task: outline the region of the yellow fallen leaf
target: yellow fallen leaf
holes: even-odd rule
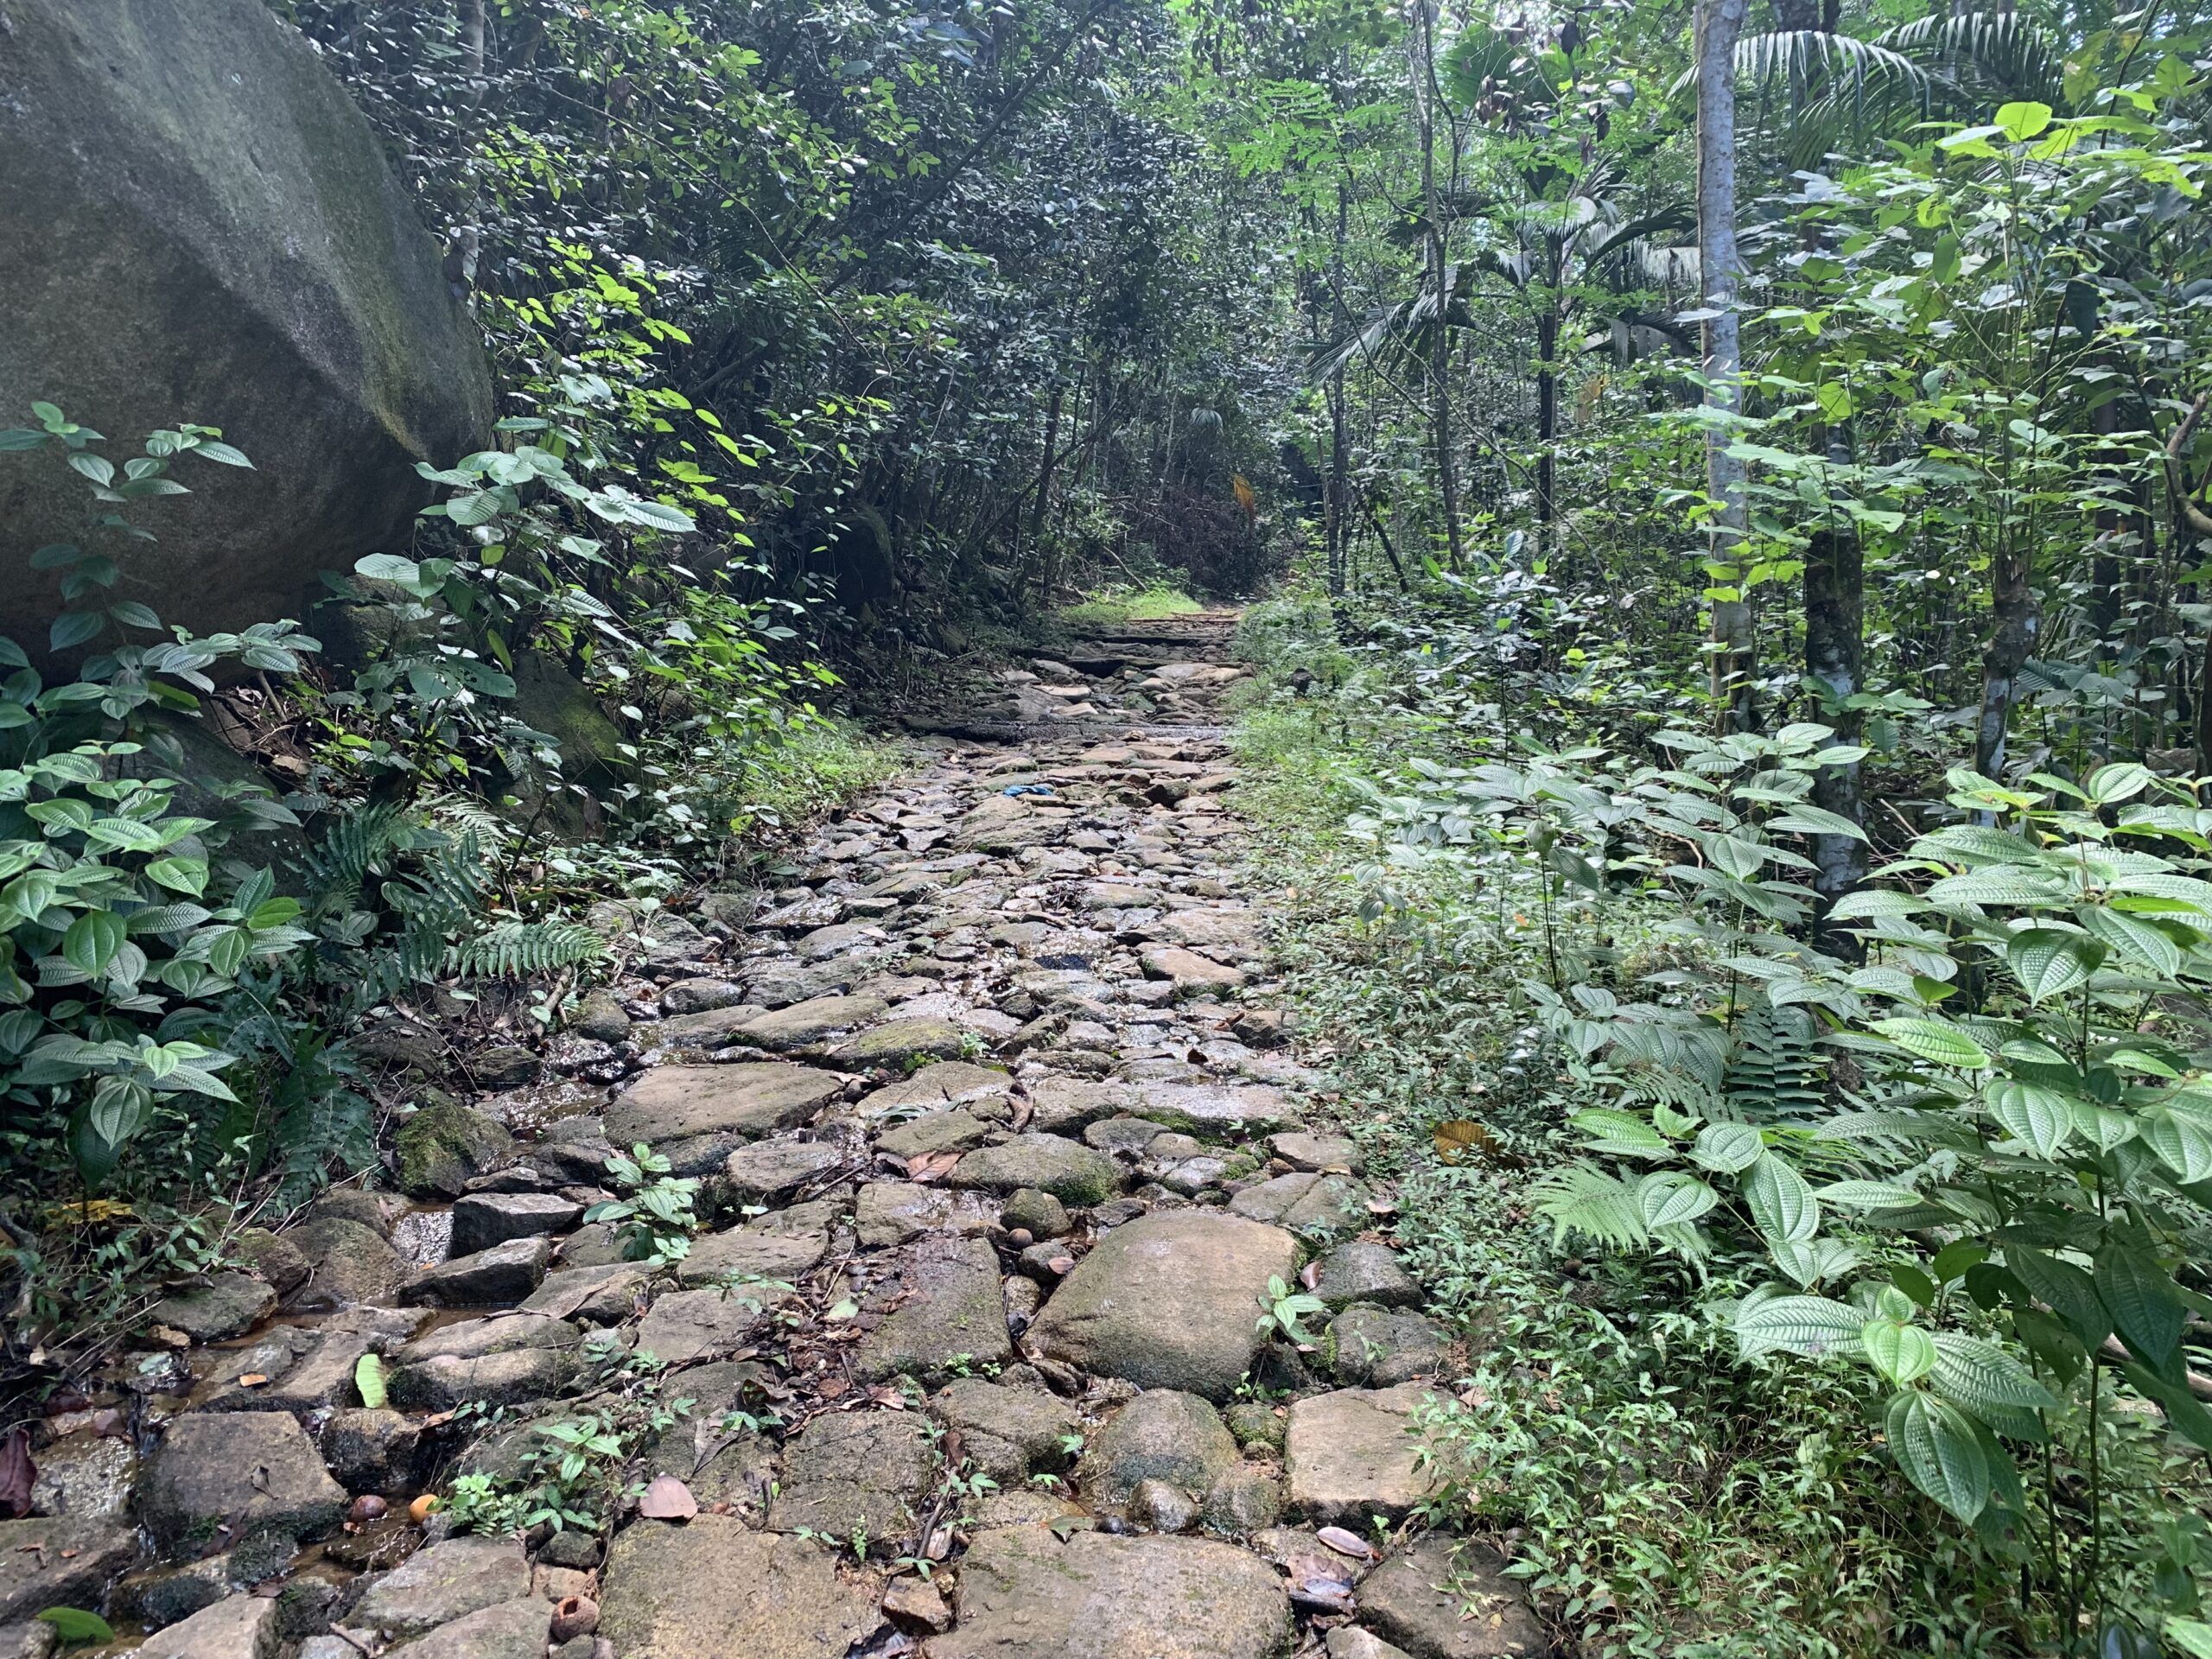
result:
[[[1435,1124],[1431,1133],[1438,1158],[1447,1164],[1459,1164],[1471,1154],[1485,1159],[1494,1155],[1499,1148],[1494,1136],[1480,1122],[1460,1118]]]

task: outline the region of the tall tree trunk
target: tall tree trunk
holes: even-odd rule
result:
[[[1043,537],[1049,516],[1052,480],[1057,459],[1056,445],[1065,398],[1065,385],[1056,380],[1050,400],[1043,442],[1043,455],[1026,537],[1031,557],[1042,561]],[[1049,603],[1052,573],[1039,563],[1046,579],[1046,600]]]
[[[2002,777],[2011,709],[2017,697],[2018,671],[2033,652],[2041,622],[2031,584],[2031,557],[2001,526],[2001,539],[1993,561],[1992,631],[1983,658],[1983,695],[1975,741],[1975,769],[1994,780]]]
[[[1538,363],[1536,378],[1538,409],[1537,508],[1540,530],[1539,543],[1545,556],[1551,554],[1551,531],[1556,518],[1554,448],[1558,426],[1558,385],[1555,356],[1561,320],[1557,313],[1548,311],[1537,317]]]
[[[1463,550],[1451,421],[1449,309],[1451,278],[1435,168],[1435,111],[1437,88],[1434,69],[1436,10],[1434,0],[1417,0],[1417,23],[1412,41],[1413,76],[1420,149],[1427,279],[1434,307],[1428,365],[1432,397],[1432,439],[1446,535],[1449,565],[1456,572],[1463,564]]]
[[[1742,407],[1740,334],[1737,303],[1740,262],[1734,230],[1737,161],[1734,54],[1747,14],[1748,0],[1698,0],[1696,49],[1698,115],[1696,183],[1701,288],[1704,308],[1713,314],[1703,323],[1703,368],[1707,379],[1705,404],[1719,413],[1738,414]],[[1710,683],[1718,730],[1755,730],[1758,713],[1751,680],[1757,666],[1751,606],[1743,595],[1738,548],[1747,527],[1745,464],[1728,453],[1734,435],[1724,423],[1709,426],[1706,441],[1708,495],[1719,505],[1707,534],[1710,562],[1725,571],[1711,580],[1726,595],[1712,601]]]
[[[1331,444],[1325,524],[1328,589],[1332,598],[1342,599],[1348,589],[1349,487],[1349,438],[1344,372],[1340,365],[1330,378],[1327,397],[1331,422]],[[1344,303],[1344,256],[1348,233],[1348,183],[1341,176],[1337,182],[1336,215],[1331,265],[1332,306],[1336,333],[1340,339],[1349,329],[1349,315]]]
[[[1839,704],[1861,691],[1863,663],[1863,549],[1855,531],[1847,527],[1817,529],[1810,537],[1804,562],[1805,662],[1808,673]],[[1826,907],[1864,882],[1867,868],[1866,842],[1843,834],[1813,836],[1814,885]],[[1815,779],[1812,804],[1863,825],[1860,767],[1856,760],[1822,769]],[[1840,744],[1857,745],[1863,723],[1860,713],[1845,709],[1832,718]],[[1854,935],[1822,927],[1820,943],[1831,952],[1856,959],[1860,951]]]

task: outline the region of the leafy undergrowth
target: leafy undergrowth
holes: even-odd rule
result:
[[[1204,605],[1179,588],[1161,582],[1141,588],[1116,587],[1098,591],[1077,606],[1064,608],[1056,614],[1062,624],[1075,626],[1113,626],[1128,623],[1161,620],[1204,612]]]
[[[1468,760],[1478,742],[1434,721],[1379,661],[1342,652],[1312,602],[1285,601],[1254,611],[1239,641],[1259,675],[1241,698],[1239,808],[1265,828],[1256,877],[1279,923],[1293,1014],[1331,1075],[1338,1109],[1378,1175],[1399,1182],[1398,1241],[1438,1312],[1467,1339],[1468,1371],[1427,1415],[1427,1446],[1445,1483],[1428,1518],[1484,1537],[1504,1552],[1569,1650],[1586,1656],[1841,1659],[1894,1654],[2021,1655],[2044,1650],[2022,1605],[2021,1537],[1985,1536],[1941,1515],[1900,1473],[1883,1446],[1880,1386],[1863,1368],[1743,1360],[1728,1314],[1761,1275],[1757,1262],[1723,1253],[1703,1265],[1561,1238],[1536,1214],[1531,1188],[1576,1161],[1567,1116],[1595,1103],[1572,1078],[1523,982],[1543,975],[1541,887],[1513,863],[1387,866],[1346,825],[1367,799],[1358,780],[1393,779],[1411,756]],[[2095,1424],[2095,1462],[2078,1422],[2060,1421],[2048,1465],[2062,1490],[2082,1466],[2103,1468],[2108,1593],[2152,1603],[2161,1550],[2186,1556],[2202,1528],[2173,1501],[2194,1480],[2146,1417],[2115,1411]],[[1625,928],[1605,943],[1626,963],[1665,946]]]

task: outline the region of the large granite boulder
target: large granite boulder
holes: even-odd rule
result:
[[[369,125],[306,42],[258,0],[10,0],[0,67],[0,289],[9,296],[10,326],[0,331],[0,425],[31,425],[29,404],[43,398],[108,435],[118,469],[147,433],[188,420],[215,425],[253,461],[251,472],[183,461],[178,476],[194,493],[152,502],[138,517],[160,539],[131,550],[118,598],[149,600],[164,620],[206,631],[306,614],[321,569],[349,570],[359,555],[403,545],[431,488],[414,470],[484,447],[494,410],[481,340],[441,270],[441,255]],[[39,652],[60,601],[55,586],[26,569],[35,547],[67,537],[86,516],[86,481],[44,452],[0,467],[0,629]]]

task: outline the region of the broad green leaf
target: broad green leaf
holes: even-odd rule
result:
[[[1865,889],[1843,895],[1830,907],[1829,918],[1837,921],[1865,918],[1910,915],[1928,908],[1924,901],[1916,895],[1878,889]]]
[[[1876,1211],[1916,1207],[1923,1201],[1918,1192],[1908,1187],[1877,1182],[1848,1179],[1832,1183],[1817,1189],[1816,1196],[1824,1202],[1853,1210]]]
[[[1806,1295],[1783,1295],[1746,1304],[1738,1312],[1734,1326],[1741,1351],[1746,1359],[1775,1351],[1786,1351],[1817,1357],[1859,1351],[1866,1316],[1848,1305],[1827,1298]]]
[[[2094,1276],[2096,1291],[2119,1333],[2138,1359],[2153,1369],[2162,1369],[2178,1344],[2184,1313],[2171,1278],[2145,1251],[2115,1240],[2097,1253]]]
[[[2025,1245],[2008,1244],[2005,1248],[2005,1264],[2027,1292],[2049,1307],[2086,1348],[2094,1349],[2112,1332],[2112,1320],[2090,1274],[2079,1267]]]
[[[109,1147],[120,1147],[143,1125],[151,1110],[151,1094],[141,1084],[119,1077],[101,1077],[88,1110],[87,1121],[92,1131]]]
[[[138,820],[118,817],[106,817],[94,820],[85,829],[88,840],[101,847],[131,852],[159,851],[164,843],[161,832],[152,825]]]
[[[365,1353],[357,1361],[354,1371],[355,1386],[365,1408],[373,1410],[385,1408],[388,1399],[384,1364],[380,1357],[373,1353]]]
[[[1723,1173],[1738,1173],[1757,1161],[1764,1148],[1759,1131],[1747,1124],[1720,1122],[1705,1125],[1688,1153],[1692,1160],[1705,1167]]]
[[[2180,972],[2183,958],[2180,948],[2171,937],[2155,925],[2101,906],[2084,904],[2075,908],[2075,916],[2088,932],[2118,953],[2147,967],[2161,976],[2170,977]]]
[[[173,891],[186,893],[196,898],[204,893],[209,873],[204,859],[171,856],[155,860],[145,866],[144,874],[148,878]]]
[[[2031,1001],[2039,1003],[2088,983],[2104,955],[2104,947],[2084,936],[2054,928],[2030,928],[2012,936],[2006,947],[2006,962]]]
[[[1723,835],[1710,837],[1706,843],[1705,851],[1712,864],[1725,874],[1741,880],[1756,877],[1768,857],[1768,849],[1762,845],[1733,836]]]
[[[1962,1070],[1979,1070],[1991,1065],[1990,1057],[1981,1046],[1955,1027],[1946,1023],[1922,1018],[1897,1017],[1875,1021],[1870,1028],[1910,1054],[1932,1063]]]
[[[2192,1618],[2170,1617],[2164,1626],[2164,1634],[2192,1659],[2212,1659],[2212,1624]]]
[[[2056,883],[2019,869],[1995,868],[1969,872],[1938,880],[1929,887],[1926,897],[1937,904],[1989,906],[2030,908],[2054,906],[2064,901],[2067,895]]]
[[[1915,855],[1936,857],[1955,862],[2032,865],[2040,861],[2038,849],[2017,835],[1985,825],[1955,823],[1916,839],[1911,849]]]
[[[53,1628],[57,1637],[66,1643],[110,1643],[118,1640],[117,1634],[105,1620],[96,1613],[69,1606],[55,1606],[44,1609],[33,1616],[35,1622],[45,1623]]]
[[[1851,1272],[1862,1259],[1860,1251],[1847,1243],[1829,1236],[1802,1242],[1768,1240],[1770,1256],[1788,1276],[1799,1286],[1807,1287]]]
[[[2139,762],[2113,762],[2096,768],[2086,780],[2085,791],[2092,804],[2101,806],[2109,805],[2134,798],[2151,784],[2153,774]]]
[[[1719,1195],[1703,1181],[1676,1170],[1648,1174],[1638,1185],[1637,1198],[1646,1225],[1656,1233],[1660,1228],[1688,1224],[1710,1211],[1719,1203]]]
[[[1824,809],[1802,804],[1794,806],[1786,813],[1768,821],[1766,828],[1795,833],[1840,836],[1860,841],[1869,839],[1859,824],[1843,816]]]
[[[124,943],[127,930],[124,920],[110,911],[98,910],[83,912],[72,922],[63,936],[61,952],[64,960],[88,975],[98,976],[107,968]]]
[[[1936,1347],[1929,1333],[1917,1325],[1884,1319],[1869,1320],[1863,1328],[1861,1340],[1866,1356],[1876,1370],[1895,1386],[1904,1386],[1927,1373],[1936,1363]]]
[[[2107,1153],[2137,1135],[2138,1121],[2125,1113],[2101,1107],[2088,1101],[2075,1099],[2070,1102],[2075,1132]]]
[[[2193,1184],[2212,1176],[2212,1126],[2190,1115],[2157,1106],[2144,1113],[2139,1122],[2139,1135],[2183,1184]]]
[[[1979,1415],[2056,1409],[2060,1402],[2024,1366],[1995,1344],[1955,1332],[1943,1332],[1934,1336],[1933,1386],[1949,1402]]]
[[[2149,872],[2119,875],[2108,885],[2120,893],[2145,895],[2187,906],[2196,912],[2212,915],[2212,883],[2168,872]]]
[[[1773,1151],[1767,1149],[1742,1177],[1743,1193],[1761,1233],[1770,1239],[1801,1243],[1812,1239],[1820,1229],[1820,1205],[1810,1187],[1794,1166]]]
[[[2071,1103],[2054,1091],[2039,1086],[2007,1081],[1993,1087],[1986,1096],[1991,1114],[2010,1135],[2034,1148],[2037,1155],[2046,1160],[2054,1159],[2075,1128]]]
[[[1887,1439],[1901,1469],[1919,1490],[1959,1519],[1971,1522],[1986,1505],[1991,1485],[1991,1474],[1979,1439],[1969,1422],[1953,1407],[1925,1392],[1911,1389],[1892,1399],[1886,1419]]]

